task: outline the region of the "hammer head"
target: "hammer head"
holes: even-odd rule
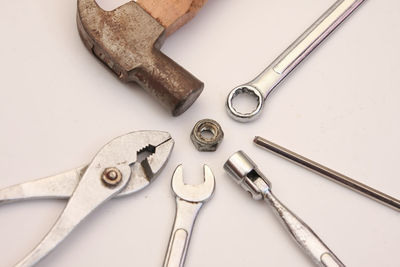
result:
[[[159,50],[166,36],[166,28],[135,2],[132,1],[112,11],[106,11],[100,8],[94,0],[78,0],[77,20],[79,33],[87,48],[118,75],[120,79],[126,82],[136,82],[153,96],[176,117],[186,111],[202,92],[204,84],[187,71],[165,55]]]

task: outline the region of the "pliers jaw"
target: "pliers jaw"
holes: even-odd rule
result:
[[[113,167],[120,169],[130,168],[129,180],[117,196],[122,196],[134,193],[144,188],[150,184],[163,168],[168,160],[174,145],[174,141],[169,133],[160,131],[137,131],[116,138],[102,148],[95,158],[95,164],[90,164],[103,169]]]
[[[135,132],[136,138],[139,134],[143,139],[140,140],[146,140],[146,143],[141,143],[142,147],[136,151],[137,157],[135,162],[131,166],[132,171],[130,180],[124,189],[120,192],[118,196],[123,196],[134,193],[144,188],[154,181],[154,180],[163,169],[167,162],[174,146],[174,142],[169,133],[157,131],[145,131],[141,132]],[[146,138],[141,134],[145,134]]]

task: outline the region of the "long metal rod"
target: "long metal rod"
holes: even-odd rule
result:
[[[353,190],[381,203],[398,211],[400,211],[400,200],[399,200],[377,190],[333,170],[307,158],[271,142],[261,137],[255,137],[254,142],[257,145],[268,150],[273,153],[296,164],[314,172],[339,184],[343,185]]]

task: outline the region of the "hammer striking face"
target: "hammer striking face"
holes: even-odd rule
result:
[[[153,96],[176,117],[189,108],[202,92],[204,84],[160,51],[161,46],[166,38],[192,18],[207,0],[144,0],[132,1],[112,11],[106,11],[99,7],[95,0],[78,0],[78,7],[77,20],[79,33],[87,48],[118,75],[120,79],[126,82],[136,82]]]

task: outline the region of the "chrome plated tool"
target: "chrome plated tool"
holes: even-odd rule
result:
[[[70,234],[75,227],[93,211],[109,199],[134,193],[149,185],[159,173],[167,161],[173,148],[174,142],[169,133],[157,131],[138,131],[121,136],[113,140],[103,147],[89,164],[61,174],[21,184],[13,186],[0,190],[0,204],[12,201],[23,200],[35,198],[58,198],[69,199],[68,203],[52,228],[44,238],[25,258],[15,265],[19,267],[33,266],[47,255]]]
[[[271,190],[271,183],[261,172],[253,161],[242,151],[238,151],[230,157],[224,166],[224,168],[244,190],[248,191],[252,195],[253,199],[258,200],[263,199],[274,208],[274,210],[278,217],[295,240],[306,253],[318,266],[327,267],[343,267],[344,265],[313,231],[310,227],[283,205],[273,194]]]
[[[333,5],[293,43],[269,66],[258,76],[249,83],[239,86],[232,90],[227,99],[227,109],[230,116],[234,119],[241,122],[247,122],[257,118],[264,106],[264,102],[279,83],[298,65],[333,31],[358,7],[366,0],[337,0]],[[233,100],[236,96],[245,93],[256,97],[258,102],[256,108],[251,112],[247,113],[243,113],[234,108]]]
[[[362,194],[385,205],[394,209],[400,212],[400,200],[399,200],[377,190],[333,170],[318,163],[291,151],[261,137],[257,137],[254,139],[254,143],[263,148],[271,152],[296,164],[314,172],[339,184],[343,185],[352,190]]]
[[[197,185],[188,185],[184,183],[183,176],[183,168],[181,164],[175,171],[172,178],[172,188],[176,196],[176,214],[174,224],[164,262],[163,267],[183,267],[187,252],[193,227],[199,211],[203,204],[211,198],[215,189],[215,178],[210,168],[206,165],[204,165],[204,183]]]

